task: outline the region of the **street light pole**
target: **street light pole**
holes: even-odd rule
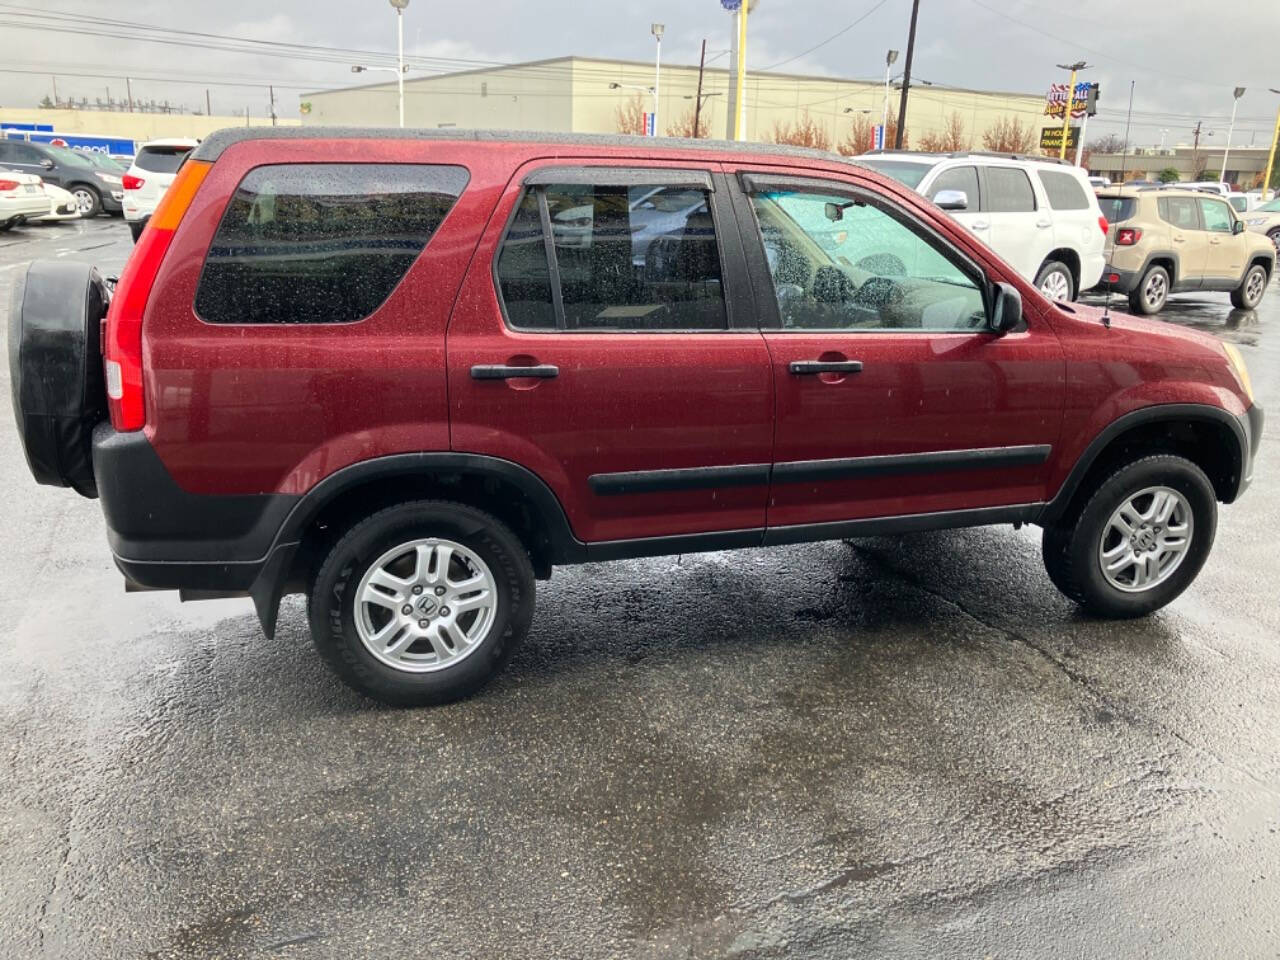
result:
[[[403,43],[403,12],[409,4],[409,0],[389,0],[392,7],[396,10],[397,20],[397,48],[398,52],[397,67],[399,127],[404,129],[405,123],[404,100],[404,66]]]
[[[887,129],[889,114],[889,107],[891,72],[891,68],[898,58],[899,51],[891,49],[887,51],[886,60],[886,67],[882,124],[886,141],[887,139]]]
[[[1074,92],[1076,84],[1077,72],[1087,68],[1088,64],[1083,61],[1078,61],[1071,64],[1058,64],[1059,69],[1071,70],[1064,116],[1063,131],[1059,159],[1065,161],[1071,117],[1074,107]]]
[[[653,136],[658,136],[658,120],[661,52],[662,37],[665,29],[663,23],[652,23],[651,31],[656,40],[655,79],[653,90],[653,105],[652,122]]]
[[[1233,93],[1234,97],[1233,106],[1227,142],[1224,154],[1222,170],[1220,180],[1226,183],[1226,178],[1227,164],[1230,151],[1235,118],[1239,100],[1245,92],[1245,87],[1235,87]]]

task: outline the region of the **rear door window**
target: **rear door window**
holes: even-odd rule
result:
[[[1036,209],[1035,197],[1030,180],[1021,168],[990,166],[985,168],[987,191],[985,200],[987,211],[993,213],[1031,212]]]
[[[504,239],[494,268],[508,323],[516,329],[555,330],[723,330],[728,328],[718,241],[708,191],[687,186],[654,184],[555,183],[527,188]],[[551,244],[543,227],[550,228]]]
[[[234,192],[210,247],[195,298],[196,313],[206,322],[242,324],[324,324],[356,322],[370,315],[388,298],[451,209],[468,181],[468,171],[458,166],[403,164],[293,164],[261,166],[249,172]]]
[[[192,148],[185,146],[154,146],[143,148],[136,156],[134,162],[137,167],[143,170],[159,173],[172,173],[176,172],[182,161]]]
[[[1091,205],[1084,187],[1076,177],[1070,174],[1058,171],[1038,170],[1037,174],[1045,191],[1050,207],[1055,210],[1088,210]]]
[[[1158,211],[1161,219],[1180,229],[1193,230],[1201,229],[1197,209],[1197,200],[1187,197],[1160,197],[1158,201]]]

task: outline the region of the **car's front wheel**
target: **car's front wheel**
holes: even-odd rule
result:
[[[1242,309],[1255,309],[1261,301],[1266,290],[1268,278],[1266,269],[1258,264],[1254,264],[1246,273],[1241,285],[1231,292],[1230,298],[1234,307]]]
[[[1053,583],[1069,598],[1096,615],[1115,618],[1144,616],[1168,604],[1190,585],[1208,557],[1216,531],[1217,507],[1213,486],[1199,466],[1179,456],[1158,453],[1120,466],[1104,477],[1078,509],[1044,531],[1042,546],[1044,562]]]
[[[1042,267],[1037,276],[1035,282],[1037,289],[1048,299],[1058,301],[1070,301],[1075,297],[1074,280],[1070,269],[1064,264],[1058,261],[1047,261]]]
[[[310,589],[309,616],[312,637],[321,655],[347,685],[379,701],[400,706],[440,704],[460,699],[476,691],[500,669],[529,628],[534,604],[534,576],[528,552],[513,532],[497,518],[471,507],[445,501],[416,501],[385,508],[358,523],[339,539],[315,576]]]
[[[1165,306],[1170,290],[1170,275],[1164,267],[1157,265],[1152,265],[1141,278],[1138,285],[1129,295],[1130,308],[1137,314],[1148,315],[1157,313]]]
[[[1275,228],[1268,232],[1267,236],[1272,242],[1276,249],[1277,255],[1280,256],[1280,228]]]

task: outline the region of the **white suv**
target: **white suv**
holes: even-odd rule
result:
[[[932,200],[971,230],[1051,299],[1070,300],[1099,283],[1104,269],[1104,248],[1108,226],[1083,168],[1044,158],[974,152],[943,154],[897,152],[862,155],[855,161],[896,180]]]
[[[200,143],[197,139],[183,138],[172,138],[148,142],[141,146],[123,180],[124,195],[123,213],[136,243],[146,222],[154,211],[165,191],[174,178],[177,170],[185,156]]]

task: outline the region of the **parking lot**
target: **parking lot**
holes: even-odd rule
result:
[[[1280,627],[1276,429],[1268,425],[1251,491],[1222,512],[1215,551],[1193,588],[1158,616],[1122,623],[1087,620],[1052,587],[1041,566],[1039,528],[994,528],[559,569],[539,590],[534,630],[500,679],[470,701],[436,710],[398,711],[372,705],[341,685],[313,654],[299,597],[287,600],[274,642],[263,639],[249,600],[179,604],[175,594],[123,594],[96,503],[33,484],[13,430],[5,365],[0,435],[1,523],[10,549],[0,570],[0,957],[499,957],[1276,956],[1280,894]],[[1240,345],[1263,407],[1280,411],[1280,291],[1275,283],[1258,312],[1232,311],[1225,293],[1175,297],[1162,317]],[[133,245],[121,220],[25,226],[0,236],[0,312],[17,272],[33,257],[85,259],[116,275]]]

